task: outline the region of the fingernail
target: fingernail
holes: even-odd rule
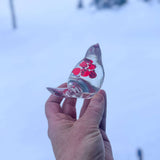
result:
[[[106,95],[106,94],[104,90],[100,90],[98,93],[102,94],[103,96]]]

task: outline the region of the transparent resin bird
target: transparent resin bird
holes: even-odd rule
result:
[[[99,45],[100,44],[95,44],[88,49],[86,54],[84,58],[78,63],[72,71],[68,79],[67,86],[67,88],[52,88],[48,87],[47,89],[54,95],[62,97],[66,97],[81,98],[89,99],[95,94],[99,91],[103,83],[104,79],[104,69],[102,63],[101,51]]]

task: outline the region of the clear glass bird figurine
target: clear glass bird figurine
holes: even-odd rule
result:
[[[98,92],[102,85],[104,80],[104,69],[102,63],[101,51],[98,43],[89,48],[85,56],[75,67],[72,71],[69,77],[67,84],[67,88],[52,88],[48,87],[47,89],[54,95],[62,97],[66,97],[82,98],[89,99],[97,92]]]

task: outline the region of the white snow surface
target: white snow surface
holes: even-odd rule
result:
[[[102,51],[103,62],[106,75],[103,88],[107,93],[108,104],[107,123],[107,133],[110,139],[112,146],[115,160],[134,160],[138,159],[136,153],[137,148],[143,148],[144,160],[158,160],[160,157],[159,147],[160,149],[160,48],[160,4],[153,3],[147,4],[134,0],[127,5],[120,9],[97,11],[96,9],[88,7],[82,10],[77,10],[76,6],[77,0],[65,0],[61,1],[47,0],[14,0],[16,9],[18,24],[18,29],[14,32],[11,27],[10,14],[8,7],[8,1],[2,0],[0,2],[0,160],[51,160],[55,159],[53,154],[51,145],[47,135],[47,122],[44,111],[44,104],[50,94],[46,89],[47,86],[55,87],[68,80],[68,76],[76,63],[84,57],[86,51],[92,44],[99,43]],[[79,113],[81,106],[82,100],[78,100],[77,109]]]

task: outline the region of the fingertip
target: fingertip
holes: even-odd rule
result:
[[[101,90],[97,93],[99,93],[105,97],[106,97],[106,93],[105,90]]]
[[[97,92],[103,96],[105,101],[107,101],[107,95],[105,91],[106,90],[99,90],[101,91]]]

